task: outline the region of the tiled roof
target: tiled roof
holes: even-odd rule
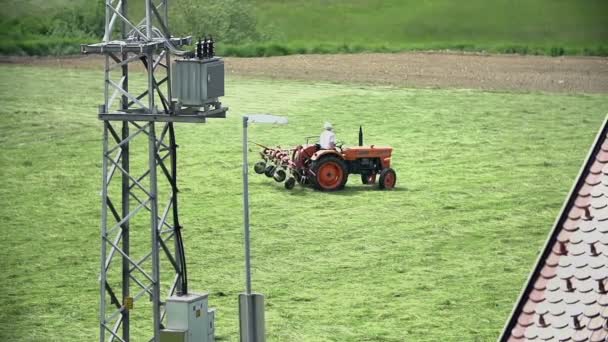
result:
[[[608,121],[605,121],[554,226],[523,291],[499,339],[503,342],[522,341],[587,341],[608,342],[608,136]]]

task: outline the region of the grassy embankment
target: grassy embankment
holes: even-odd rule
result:
[[[393,145],[399,188],[385,193],[360,184],[357,176],[352,178],[343,192],[321,193],[299,187],[289,192],[263,176],[251,175],[254,288],[267,296],[267,333],[270,341],[491,341],[497,337],[608,107],[607,96],[524,94],[454,90],[418,90],[365,86],[231,79],[224,102],[231,107],[230,118],[201,125],[179,124],[181,208],[192,289],[209,290],[211,304],[218,308],[217,333],[223,341],[235,341],[238,335],[236,299],[243,281],[241,217],[240,114],[248,112],[270,112],[289,116],[289,126],[251,126],[250,138],[265,144],[291,145],[302,142],[303,137],[317,133],[325,119],[334,122],[339,138],[354,145],[359,123],[365,127],[367,143]],[[0,260],[0,341],[80,341],[96,339],[97,327],[101,144],[101,125],[95,115],[102,91],[99,71],[0,66],[0,125],[1,163],[0,216],[3,221]],[[146,316],[145,300],[136,306],[132,314]],[[131,148],[143,152],[145,141],[135,140]],[[134,334],[149,331],[150,326],[135,325]],[[146,228],[139,232],[148,241]]]
[[[555,55],[568,54],[608,55],[608,26],[605,22],[608,5],[605,1],[551,1],[543,0],[527,1],[523,0],[513,1],[509,0],[489,1],[478,0],[462,2],[443,0],[429,1],[401,0],[379,1],[309,1],[301,0],[289,2],[273,0],[257,0],[257,15],[261,23],[272,23],[282,35],[283,40],[277,40],[287,53],[316,52],[344,52],[375,51],[390,52],[408,50],[453,50]]]
[[[423,1],[411,0],[307,1],[254,0],[253,4],[257,28],[262,34],[244,33],[248,37],[258,37],[244,40],[225,40],[219,46],[219,52],[224,55],[245,56],[261,56],[309,53],[332,53],[369,51],[390,52],[413,50],[446,50],[555,55],[608,55],[608,26],[606,22],[608,2],[601,0],[580,1],[576,0],[533,0],[502,0],[492,1],[476,0],[461,2],[446,0]],[[4,4],[7,9],[0,21],[3,39],[0,45],[0,54],[32,54],[36,55],[78,53],[78,43],[85,41],[98,41],[103,23],[103,10],[89,3],[77,2],[29,0],[22,2]],[[204,18],[215,13],[204,13],[204,6],[200,6],[200,14],[193,17],[187,0],[172,1],[171,23],[175,32],[198,35],[221,32],[197,32],[193,18]],[[251,12],[245,8],[237,15],[226,15],[226,18],[238,18]],[[140,14],[141,4],[135,3],[131,5],[132,12]],[[57,21],[66,23],[56,29]]]

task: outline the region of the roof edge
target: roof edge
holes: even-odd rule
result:
[[[539,273],[543,266],[544,261],[547,257],[560,231],[560,227],[564,222],[577,197],[577,193],[585,182],[585,177],[592,165],[595,160],[595,156],[601,147],[601,142],[605,140],[608,133],[608,114],[607,114],[600,129],[597,134],[592,145],[576,178],[574,184],[571,188],[561,209],[553,225],[549,235],[543,246],[542,251],[538,256],[534,265],[526,281],[504,326],[497,342],[507,342],[510,336],[510,332],[516,324],[518,317],[514,317],[516,313],[522,310],[529,293]]]

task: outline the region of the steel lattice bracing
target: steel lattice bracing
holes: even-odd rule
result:
[[[169,32],[167,0],[145,0],[145,15],[138,23],[130,19],[127,0],[106,0],[105,34],[101,43],[82,46],[82,53],[97,53],[105,55],[104,84],[104,102],[99,109],[99,117],[103,122],[103,137],[100,290],[100,341],[158,341],[164,318],[164,299],[175,293],[187,293],[187,273],[178,215],[177,162],[174,122],[204,122],[207,117],[223,117],[227,109],[217,105],[213,108],[205,108],[186,111],[176,110],[171,94],[171,52],[175,52],[179,46],[191,42],[190,38],[172,38]],[[135,64],[141,65],[136,71],[129,68]]]
[[[121,131],[117,130],[112,122],[104,121],[104,141],[102,202],[101,292],[100,339],[129,340],[129,306],[151,313],[150,321],[157,337],[164,314],[161,305],[161,300],[178,291],[183,291],[181,279],[183,275],[178,235],[179,225],[176,214],[177,192],[175,188],[175,170],[172,165],[176,155],[172,123],[163,123],[158,134],[154,122],[142,124],[131,122],[120,123]],[[136,171],[130,164],[129,147],[142,140],[148,144],[150,168],[140,168]],[[161,292],[162,285],[159,267],[163,258],[172,266],[173,278],[170,285]],[[145,238],[141,232],[149,232],[149,242]],[[122,269],[112,274],[112,268]],[[169,270],[163,269],[165,276]],[[152,226],[144,227],[149,222]],[[119,335],[120,326],[123,333]]]

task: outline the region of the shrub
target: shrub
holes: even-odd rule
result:
[[[176,17],[180,17],[180,21],[173,21],[172,26],[177,34],[185,35],[193,34],[201,36],[206,35],[211,35],[222,43],[229,44],[251,42],[265,40],[263,36],[258,29],[253,7],[248,1],[240,0],[177,0],[174,8],[176,12]]]
[[[96,1],[93,5],[86,3],[79,4],[81,5],[65,7],[61,9],[54,15],[50,26],[50,30],[49,34],[54,36],[69,37],[74,37],[91,36],[100,37],[104,34],[105,24],[105,4],[101,1]]]
[[[550,51],[550,55],[553,56],[561,56],[565,54],[564,48],[562,47],[551,47]]]

